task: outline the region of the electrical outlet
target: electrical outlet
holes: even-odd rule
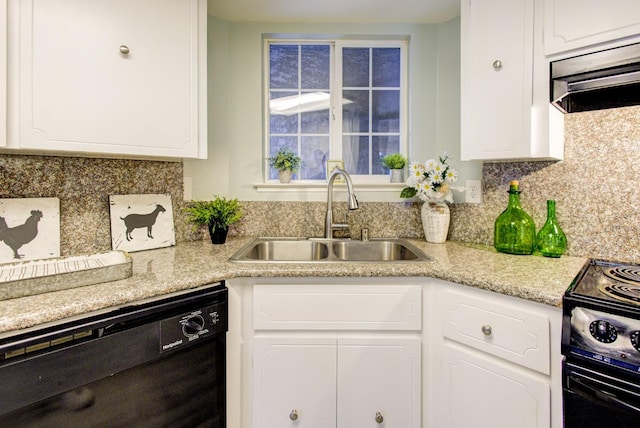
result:
[[[478,204],[482,202],[482,189],[481,180],[466,180],[465,203],[476,203]]]

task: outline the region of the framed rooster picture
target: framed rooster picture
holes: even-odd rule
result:
[[[113,195],[109,196],[111,224],[112,249],[131,252],[171,246],[175,245],[175,236],[171,196],[167,194],[141,194],[139,195]]]
[[[10,199],[0,199],[0,263],[60,257],[60,203],[58,198],[12,198]]]

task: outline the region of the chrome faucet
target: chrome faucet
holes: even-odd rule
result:
[[[338,175],[342,175],[344,178],[346,183],[348,195],[348,206],[349,210],[353,210],[358,209],[358,202],[353,191],[353,187],[351,179],[348,173],[343,169],[339,168],[335,168],[330,177],[328,184],[327,207],[325,219],[325,239],[333,239],[333,229],[344,229],[348,228],[348,223],[333,223],[332,202],[333,187],[335,179]]]

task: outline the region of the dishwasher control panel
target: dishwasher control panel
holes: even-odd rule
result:
[[[223,304],[213,304],[200,309],[194,310],[169,318],[164,319],[159,322],[160,334],[160,348],[161,352],[170,351],[217,334],[224,334],[227,329],[226,311]]]

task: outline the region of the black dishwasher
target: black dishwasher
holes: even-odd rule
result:
[[[189,291],[177,293],[99,312],[0,338],[0,380],[3,391],[0,401],[0,427],[201,427],[222,428],[226,427],[226,334],[228,322],[227,288],[222,282]]]

